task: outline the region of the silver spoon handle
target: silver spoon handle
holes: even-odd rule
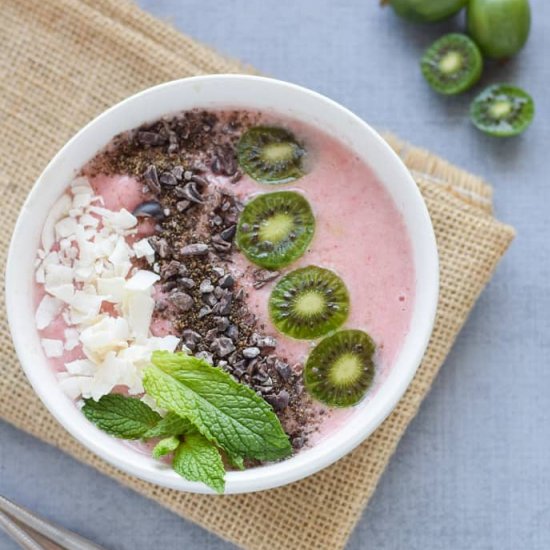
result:
[[[104,550],[103,548],[76,534],[55,525],[32,513],[26,509],[15,504],[4,497],[0,496],[0,512],[4,516],[10,516],[23,525],[28,527],[64,548],[68,550]],[[35,546],[22,546],[27,550],[42,550],[44,547],[35,542]],[[20,527],[16,525],[9,528],[25,533],[26,537],[30,542],[34,540]]]
[[[0,526],[5,532],[9,536],[24,550],[44,550],[44,547],[38,543],[22,528],[16,523],[6,514],[0,511]]]

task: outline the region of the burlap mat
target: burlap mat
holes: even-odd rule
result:
[[[178,493],[125,476],[85,450],[64,431],[43,408],[31,390],[16,360],[4,316],[0,328],[1,371],[0,382],[0,416],[30,433],[60,448],[179,514],[244,547],[252,549],[341,549],[367,502],[409,422],[413,418],[474,303],[512,239],[514,230],[496,221],[491,214],[491,189],[485,183],[424,151],[406,146],[391,136],[389,141],[410,167],[427,202],[436,231],[441,261],[441,296],[435,331],[425,358],[416,378],[392,415],[361,447],[340,462],[311,478],[277,490],[250,495],[214,497]],[[12,224],[28,190],[49,159],[77,129],[110,105],[135,92],[159,82],[201,73],[242,72],[242,66],[223,58],[121,0],[0,0],[0,118],[2,126],[0,145],[0,192],[3,202],[4,230],[0,236],[1,255],[4,261]]]

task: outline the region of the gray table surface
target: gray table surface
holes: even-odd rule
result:
[[[518,237],[474,311],[421,410],[404,437],[370,505],[350,540],[349,549],[547,550],[550,546],[550,360],[549,221],[550,69],[550,2],[533,0],[534,26],[526,49],[506,66],[491,66],[485,73],[484,84],[504,80],[521,84],[533,94],[538,110],[535,125],[521,138],[502,142],[478,134],[468,121],[467,108],[472,94],[450,100],[434,95],[423,82],[416,63],[423,48],[443,32],[462,28],[462,19],[430,27],[413,26],[397,19],[390,11],[379,9],[375,0],[225,0],[139,0],[140,6],[219,50],[253,65],[267,74],[311,87],[346,105],[378,128],[386,128],[488,179],[494,184],[498,217],[517,227]],[[5,423],[0,423],[0,493],[21,503],[111,549],[185,548],[211,550],[229,549],[233,547]],[[0,550],[10,550],[16,547],[0,533]]]

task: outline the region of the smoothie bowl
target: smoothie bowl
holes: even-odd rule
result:
[[[438,259],[432,226],[422,197],[404,165],[383,140],[359,118],[327,98],[298,86],[261,77],[218,75],[173,81],[139,93],[105,112],[71,139],[41,174],[22,210],[10,246],[6,284],[8,316],[17,353],[35,391],[61,424],[93,452],[128,473],[163,486],[194,492],[238,493],[268,489],[303,478],[336,461],[368,437],[392,410],[414,376],[431,334],[438,297]]]

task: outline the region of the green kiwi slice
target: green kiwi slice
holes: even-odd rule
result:
[[[313,350],[308,357],[304,370],[304,377],[305,387],[314,398],[329,406],[336,407],[348,407],[356,404],[362,399],[372,384],[375,372],[373,357],[375,349],[375,344],[369,335],[359,330],[342,330],[323,339]]]
[[[322,336],[340,327],[347,318],[349,310],[349,296],[346,286],[340,277],[330,270],[314,266],[310,266],[292,271],[280,279],[272,291],[269,301],[269,310],[272,321],[279,331],[297,339],[314,339]]]
[[[430,85],[436,92],[447,95],[458,94],[472,87],[480,78],[482,71],[483,63],[482,56],[478,47],[470,38],[465,35],[457,33],[452,33],[444,36],[434,42],[425,52],[421,60],[421,69],[424,77]]]
[[[530,95],[520,88],[506,84],[495,84],[482,91],[473,101],[470,110],[470,116],[474,125],[482,131],[492,136],[501,137],[508,137],[520,134],[530,125],[534,117],[534,102]]]
[[[315,229],[315,219],[310,205],[302,194],[292,191],[282,191],[258,195],[247,203],[239,218],[236,234],[236,243],[248,259],[252,262],[268,269],[277,269],[289,264],[298,258],[305,252],[313,237]]]
[[[279,184],[291,182],[303,176],[302,161],[306,151],[296,140],[292,133],[285,129],[276,127],[259,126],[251,128],[244,133],[237,144],[237,153],[240,166],[247,174],[260,183],[273,184]]]

